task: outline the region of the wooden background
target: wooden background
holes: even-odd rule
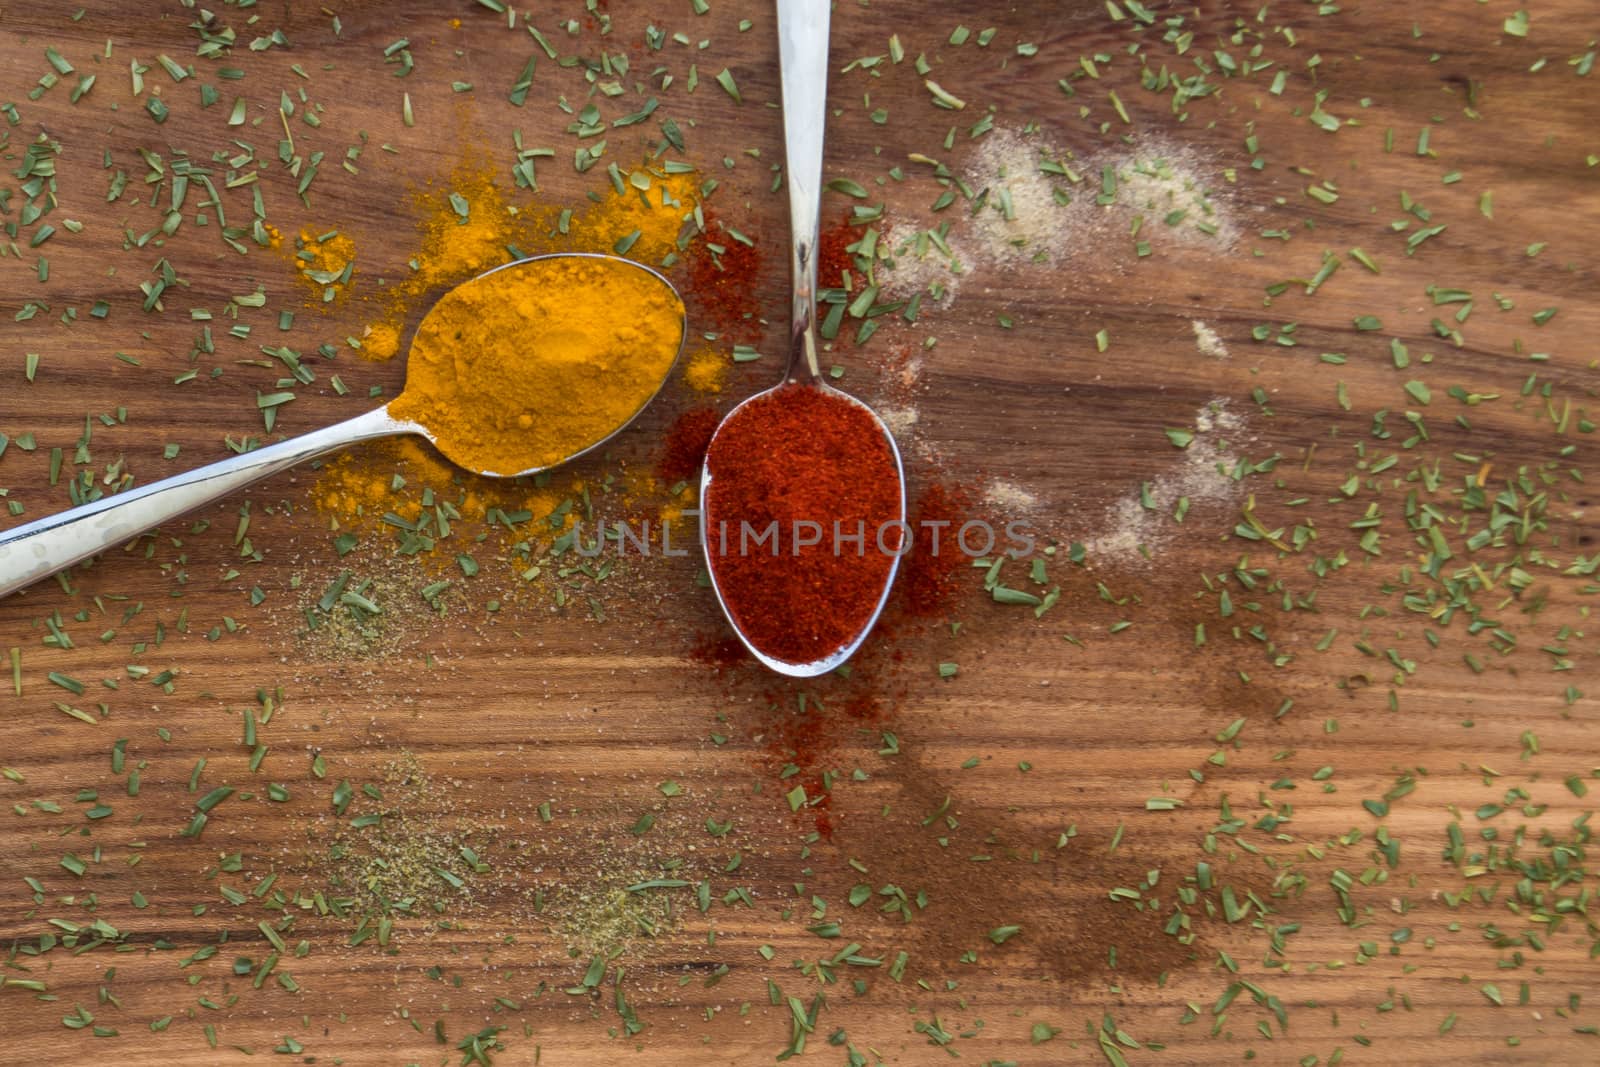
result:
[[[1593,933],[1579,909],[1532,945],[1541,907],[1586,893],[1582,787],[1599,769],[1585,578],[1562,573],[1591,543],[1586,483],[1599,229],[1590,5],[1531,5],[1525,37],[1504,32],[1514,5],[1149,4],[1194,35],[1188,54],[1094,1],[1039,6],[838,5],[827,174],[859,180],[892,214],[923,215],[940,190],[906,155],[969,159],[966,129],[991,107],[997,129],[1032,124],[1083,159],[1117,143],[1182,144],[1241,233],[1234,248],[1167,241],[1141,262],[1120,234],[1050,248],[1045,267],[975,270],[950,306],[836,355],[860,395],[892,403],[899,356],[935,335],[915,391],[914,485],[1016,483],[1037,499],[1022,517],[1064,546],[1103,533],[1105,512],[1183,460],[1163,434],[1219,398],[1244,422],[1231,455],[1282,460],[1164,531],[1152,561],[1115,555],[1049,566],[1063,597],[1049,615],[990,602],[975,571],[944,621],[897,617],[848,678],[809,687],[830,709],[795,713],[795,687],[691,652],[726,637],[692,559],[632,561],[598,595],[606,616],[515,590],[508,565],[487,568],[439,620],[408,603],[406,647],[381,659],[319,659],[300,639],[294,580],[320,589],[341,567],[302,472],[267,483],[54,581],[0,604],[0,650],[19,649],[22,693],[1,692],[0,1032],[17,1062],[233,1063],[280,1048],[308,1063],[461,1063],[463,1037],[504,1026],[494,1063],[765,1063],[790,1042],[789,997],[827,996],[805,1056],[843,1062],[837,1031],[870,1062],[944,1063],[927,1024],[968,1062],[1103,1062],[1102,1024],[1156,1049],[1119,1046],[1128,1063],[1578,1062],[1594,1058]],[[525,109],[504,98],[535,44],[478,4],[266,3],[217,11],[241,36],[233,57],[193,60],[195,8],[33,4],[0,12],[0,100],[16,100],[5,170],[40,133],[61,142],[54,238],[0,259],[2,486],[30,519],[62,508],[85,418],[126,408],[126,421],[93,422],[91,472],[121,459],[140,482],[226,455],[224,439],[263,434],[255,399],[282,371],[255,363],[287,306],[301,351],[359,332],[373,310],[355,300],[317,314],[281,253],[236,254],[190,221],[160,248],[128,246],[165,212],[106,197],[105,151],[139,185],[139,148],[203,160],[254,143],[273,225],[337,226],[355,237],[362,271],[398,278],[415,246],[410,197],[478,150],[508,176],[512,128],[559,153],[541,165],[542,203],[577,204],[605,178],[574,173],[558,93],[582,107],[582,73],[543,61]],[[660,110],[684,127],[690,160],[724,183],[711,202],[766,252],[759,290],[776,317],[785,305],[783,200],[769,191],[780,149],[773,18],[762,4],[615,4],[609,39],[577,3],[531,12],[561,53],[627,52],[633,83],[675,73]],[[356,923],[290,907],[283,960],[300,991],[233,975],[234,958],[264,959],[272,896],[329,888],[334,785],[382,782],[394,838],[472,840],[490,869],[441,915],[399,920],[388,946],[347,944]],[[1404,528],[1408,492],[1459,517],[1461,490],[1478,477],[1531,517],[1527,534],[1473,554],[1494,587],[1468,596],[1517,646],[1404,608],[1428,547]],[[582,896],[665,875],[712,884],[710,911],[672,889],[676,924],[609,963],[598,994],[572,993],[590,964],[561,928]],[[403,370],[344,352],[278,414],[277,434],[299,433],[362,410],[370,387],[398,388]],[[302,89],[325,110],[295,138],[328,154],[304,205],[276,157],[278,95]],[[192,307],[213,310],[260,284],[270,296],[252,338],[191,361]],[[698,400],[676,385],[584,478],[650,467],[665,427]],[[1141,87],[1132,43],[1182,78],[1204,61],[1215,93],[1182,109]],[[1313,548],[1289,555],[1233,534],[1250,494],[1268,528],[1314,523]],[[910,923],[845,900],[858,882],[927,894]],[[1471,292],[1460,345],[1436,335],[1430,285]],[[1471,872],[1446,858],[1453,821],[1472,852],[1508,849],[1525,867]],[[185,281],[160,314],[142,312],[139,285],[163,256]],[[795,969],[857,941],[883,968],[841,967],[833,985]],[[280,693],[254,774],[240,723],[261,692]],[[1401,189],[1449,228],[1405,255]],[[20,951],[99,918],[118,936],[87,950]],[[790,813],[791,760],[815,795],[824,769],[841,773],[826,808]],[[1247,593],[1230,574],[1243,555],[1311,609],[1283,612],[1280,591]],[[173,104],[160,126],[129,93],[130,58]],[[937,110],[908,64],[921,52],[966,111]],[[1375,500],[1383,510],[1383,555],[1367,556],[1351,526]],[[879,78],[844,63],[887,50],[897,32],[911,57]],[[723,404],[771,380],[772,356],[734,369]],[[619,166],[660,139],[654,123],[612,133]],[[234,785],[201,835],[181,837],[201,794]],[[1517,884],[1567,841],[1570,881]],[[77,69],[34,102],[51,46]],[[1193,943],[1162,932],[1186,885]],[[958,23],[998,30],[988,48],[946,43]],[[417,65],[402,81],[382,51],[404,35]],[[1220,334],[1227,359],[1197,352],[1194,319]],[[1304,293],[1326,250],[1344,263],[1313,297]],[[1406,409],[1422,412],[1430,439],[1405,449]],[[127,674],[128,663],[175,674],[168,692]],[[1340,870],[1355,879],[1347,924],[1330,883]],[[160,52],[200,73],[174,85],[153,59]],[[1266,909],[1225,917],[1219,886]],[[1350,564],[1320,580],[1307,564],[1344,550]],[[623,1037],[614,985],[646,1028]],[[281,27],[289,46],[248,53],[245,43]],[[814,936],[813,896],[844,936]],[[645,49],[646,23],[691,41]],[[1468,408],[1446,394],[1454,386],[1499,398]],[[199,110],[197,81],[221,85],[222,103]],[[726,66],[744,95],[738,106],[712,80]],[[88,685],[79,697],[48,680],[54,670]],[[1409,345],[1412,367],[1395,369],[1389,339]],[[75,106],[68,94],[85,71],[98,82]],[[1319,91],[1338,132],[1311,122]],[[1143,887],[1148,912],[1109,893]],[[1327,180],[1339,195],[1326,205],[1304,191]],[[250,554],[234,538],[248,501]],[[1401,842],[1392,869],[1374,835]],[[225,125],[241,92],[250,122]],[[227,935],[213,959],[178,965]],[[1377,804],[1405,776],[1415,791]]]

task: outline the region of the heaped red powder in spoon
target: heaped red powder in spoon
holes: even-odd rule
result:
[[[873,415],[842,395],[811,385],[789,385],[751,400],[731,416],[712,441],[706,462],[711,479],[704,503],[709,561],[719,590],[734,622],[757,649],[776,660],[797,664],[816,662],[849,644],[872,619],[903,535],[901,478],[890,446]]]

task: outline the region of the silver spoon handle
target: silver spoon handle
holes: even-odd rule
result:
[[[0,597],[4,597],[40,579],[252,483],[300,463],[358,441],[411,431],[417,427],[391,418],[385,408],[379,408],[343,422],[70,509],[0,533]]]
[[[792,380],[805,376],[820,381],[816,324],[817,246],[818,242],[829,44],[830,0],[777,0],[781,85],[791,229],[791,277],[793,293],[791,350],[787,377]]]

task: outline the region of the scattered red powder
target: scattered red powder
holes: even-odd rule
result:
[[[919,352],[913,345],[902,341],[890,345],[885,362],[886,377],[897,396],[903,399],[908,398],[916,381],[914,364]]]
[[[848,677],[834,675],[806,682],[803,710],[796,690],[774,683],[774,676],[750,657],[738,639],[721,629],[698,636],[687,656],[718,678],[723,698],[751,709],[739,718],[753,745],[747,750],[754,768],[769,778],[781,794],[803,785],[809,802],[795,815],[800,824],[813,826],[822,839],[828,840],[844,814],[831,809],[832,791],[824,785],[824,772],[849,765],[862,745],[873,751],[881,745],[881,732],[891,728],[908,697],[904,676],[888,662],[897,657],[872,643],[861,654],[859,668]],[[846,787],[835,779],[833,789]]]
[[[747,659],[748,654],[742,643],[734,636],[713,635],[700,638],[691,649],[689,655],[692,660],[715,668],[725,668],[733,666]]]
[[[856,267],[855,258],[847,249],[859,240],[860,230],[850,224],[848,215],[835,225],[820,232],[818,247],[818,288],[845,288],[844,274],[847,270],[851,276],[850,292],[855,293],[865,286],[865,275]]]
[[[783,717],[769,726],[765,747],[779,768],[791,763],[805,773],[815,770],[820,759],[833,749],[835,741],[831,709],[810,705],[804,713],[795,711],[792,702],[784,710]],[[814,796],[821,791],[820,775],[815,775],[815,791],[808,782],[807,794]]]
[[[885,695],[880,694],[871,688],[856,693],[830,706],[834,711],[855,722],[859,728],[869,724],[881,722],[892,707],[892,701]]]
[[[703,207],[707,241],[722,247],[722,252],[715,252],[704,242],[697,243],[688,259],[689,295],[696,307],[718,334],[735,341],[752,342],[759,340],[762,328],[757,283],[762,256],[757,248],[731,236],[716,221],[714,212]]]
[[[689,410],[680,415],[667,432],[656,470],[660,481],[670,487],[684,481],[698,481],[700,468],[710,441],[722,417],[714,408],[702,407]]]
[[[824,785],[823,773],[833,762],[842,747],[868,728],[875,729],[890,714],[892,701],[872,688],[860,689],[854,681],[847,693],[818,702],[808,702],[804,713],[798,710],[793,699],[774,702],[763,725],[764,757],[769,770],[780,773],[790,768],[790,777],[779,779],[785,791],[798,784],[804,787],[809,801],[801,816],[810,820],[823,840],[831,839],[837,818],[831,810],[832,791]]]
[[[967,562],[956,542],[958,530],[967,517],[970,501],[964,490],[933,481],[924,489],[911,508],[910,520],[914,533],[913,551],[902,560],[899,582],[903,603],[908,614],[924,618],[942,615],[960,588],[959,575]],[[938,537],[938,553],[933,552],[935,532]],[[936,528],[924,524],[944,523]]]

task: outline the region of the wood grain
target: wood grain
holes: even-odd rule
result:
[[[1562,572],[1593,547],[1588,494],[1599,207],[1582,3],[1538,5],[1523,39],[1484,5],[1148,4],[1195,36],[1188,52],[1087,0],[1048,6],[837,6],[827,173],[862,182],[889,217],[930,223],[939,187],[912,152],[969,167],[978,119],[1040,136],[1081,162],[1126,149],[1184,150],[1240,233],[1234,246],[1172,240],[1150,219],[1151,257],[1101,228],[1020,267],[976,264],[950,304],[833,351],[847,385],[872,402],[918,410],[906,448],[915,485],[959,485],[977,503],[997,479],[1026,489],[1035,505],[973,505],[987,519],[1023,519],[1062,548],[1048,568],[1062,598],[1049,615],[991,602],[975,569],[944,619],[895,610],[852,672],[799,690],[704,652],[727,636],[691,557],[622,560],[616,577],[561,605],[516,580],[507,538],[486,536],[386,570],[409,591],[445,575],[463,590],[441,617],[405,600],[399,648],[383,658],[328,660],[303,638],[299,602],[344,567],[308,494],[315,471],[277,478],[0,604],[0,648],[20,650],[22,693],[0,692],[0,795],[15,811],[0,822],[0,1030],[16,1062],[236,1063],[294,1041],[304,1063],[461,1063],[463,1037],[504,1026],[494,1063],[758,1063],[788,1047],[792,1013],[768,995],[827,998],[805,1056],[841,1062],[829,1034],[882,1062],[1100,1063],[1102,1022],[1160,1050],[1122,1047],[1129,1063],[1580,1062],[1593,1058],[1593,929],[1579,909],[1535,941],[1543,902],[1587,893],[1583,785],[1597,771],[1586,577]],[[236,254],[190,216],[168,240],[136,242],[162,222],[178,153],[221,173],[248,142],[273,225],[351,233],[364,277],[401,279],[416,248],[416,197],[469,159],[508,175],[513,132],[556,149],[529,204],[580,207],[607,179],[573,171],[567,111],[587,101],[583,73],[543,59],[524,109],[504,98],[537,43],[485,7],[404,2],[222,8],[241,45],[224,61],[193,60],[195,8],[35,5],[0,13],[10,172],[36,136],[60,142],[53,238],[0,259],[6,349],[0,369],[0,484],[26,520],[67,506],[66,480],[121,460],[140,483],[227,455],[226,439],[266,438],[255,399],[284,373],[259,346],[341,349],[278,415],[278,436],[326,425],[401,387],[402,365],[360,362],[342,345],[382,309],[372,289],[318,310],[282,250]],[[622,54],[686,135],[689,160],[722,183],[709,203],[761,248],[766,359],[733,367],[722,405],[770,382],[786,295],[774,22],[765,5],[718,2],[702,17],[683,4],[610,4],[610,35],[577,3],[531,12],[561,54]],[[338,782],[380,786],[395,842],[474,843],[489,868],[441,913],[399,919],[389,944],[349,944],[356,922],[295,903],[367,866],[329,861],[330,847],[358,837],[329,805]],[[1151,558],[1105,553],[1070,565],[1067,546],[1105,535],[1112,510],[1186,462],[1165,436],[1213,404],[1239,419],[1228,455],[1277,464],[1158,523]],[[712,885],[710,910],[672,889],[673,920],[613,960],[597,995],[580,991],[590,951],[570,946],[579,893],[664,876]],[[667,426],[702,399],[675,385],[610,451],[574,472],[592,486],[649,472]],[[1454,570],[1478,561],[1494,586],[1430,620],[1451,594],[1420,574],[1429,545],[1404,519],[1425,502],[1449,515]],[[1475,875],[1447,857],[1452,822],[1473,849],[1569,863],[1570,882],[1525,882],[1508,866]],[[1537,521],[1474,554],[1463,546],[1487,515],[1461,507],[1477,478]],[[277,155],[280,92],[321,121],[290,120],[298,151],[326,153],[304,202]],[[259,925],[285,916],[291,990],[232,970],[272,951]],[[1315,525],[1307,551],[1287,554],[1234,533],[1250,498],[1267,529]],[[1141,88],[1137,40],[1150,67],[1215,87],[1183,108]],[[926,894],[909,921],[846,901],[856,883]],[[607,159],[629,168],[661,139],[652,122],[611,132]],[[227,339],[226,302],[261,285],[270,298],[245,341]],[[795,969],[857,941],[883,968],[840,966],[833,985]],[[144,181],[143,147],[170,170],[139,199],[106,200],[113,169]],[[119,935],[89,950],[24,951],[99,919]],[[258,773],[240,733],[261,692],[275,695]],[[1407,255],[1403,191],[1446,228]],[[172,111],[160,125],[128,91],[135,56]],[[937,110],[911,65],[920,52],[966,110]],[[164,258],[184,281],[148,313],[139,286]],[[202,794],[233,784],[199,837],[181,836]],[[51,46],[77,69],[30,101]],[[836,771],[827,805],[792,813],[784,795],[799,781],[814,798]],[[1368,505],[1382,512],[1381,556],[1358,547]],[[988,48],[947,43],[957,23],[997,30]],[[897,32],[909,58],[845,72],[851,58],[886,53]],[[1223,78],[1219,49],[1239,68],[1257,43],[1272,67]],[[1461,324],[1429,287],[1470,292],[1471,317]],[[194,307],[211,310],[216,353],[197,353]],[[382,53],[404,35],[416,67],[403,79]],[[1191,943],[1163,930],[1184,887]],[[1222,337],[1226,359],[1196,351],[1196,319]],[[224,193],[230,226],[250,217],[249,189]],[[623,1037],[614,984],[647,1026]],[[1328,252],[1343,264],[1313,296],[1304,291]],[[116,1036],[61,1025],[79,1005]],[[290,44],[250,53],[246,42],[280,28]],[[1339,132],[1308,121],[1319,90]],[[815,897],[843,937],[816,937]],[[738,106],[712,80],[725,67],[743,93]],[[646,25],[687,36],[651,51]],[[855,201],[829,193],[823,217],[838,220]],[[472,582],[455,567],[458,550],[485,564]],[[156,54],[198,69],[174,84]],[[1225,915],[1221,885],[1256,911]],[[67,95],[84,72],[98,81],[76,106]],[[89,417],[92,460],[72,462]],[[213,959],[179,963],[227,934]],[[1355,879],[1340,919],[1338,872]],[[1447,389],[1499,397],[1466,407]],[[1319,577],[1312,558],[1349,560]],[[226,125],[237,94],[249,121]]]

